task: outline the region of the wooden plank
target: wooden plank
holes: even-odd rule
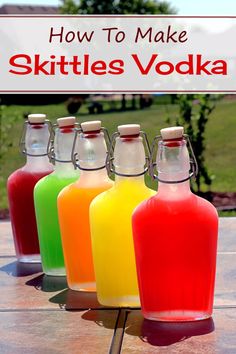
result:
[[[0,222],[0,256],[15,256],[15,251],[13,241],[11,225],[9,221],[5,222]]]
[[[21,308],[55,308],[62,307],[69,310],[99,309],[106,308],[99,304],[95,293],[79,292],[68,290],[65,277],[50,277],[42,274],[40,265],[21,264],[16,262],[14,258],[0,258],[0,284],[1,288],[0,297],[0,308],[12,308],[16,309]],[[215,306],[230,305],[236,305],[236,258],[234,254],[218,254],[216,286],[215,297]]]
[[[236,308],[226,309],[215,309],[213,319],[202,321],[186,323],[166,323],[144,320],[139,310],[130,312],[126,322],[124,338],[121,353],[128,354],[137,354],[141,353],[150,354],[154,353],[167,354],[185,353],[188,354],[213,354],[217,353],[228,354],[236,354],[236,338],[235,334],[236,322]]]
[[[221,217],[219,220],[219,237],[218,252],[236,252],[236,241],[235,237],[236,231],[236,217]],[[15,254],[12,235],[11,225],[9,221],[5,222],[0,222],[0,233],[1,237],[0,242],[0,256],[14,256]]]
[[[70,289],[67,289],[57,294],[51,298],[50,297],[50,302],[56,303],[67,310],[74,310],[95,309],[108,309],[110,308],[100,305],[97,299],[97,296],[95,292],[86,292],[74,291]]]
[[[99,354],[108,353],[112,340],[115,324],[117,319],[118,311],[114,310],[112,311],[92,311],[78,312],[56,311],[47,311],[1,312],[0,331],[1,331],[0,342],[0,350],[1,354]]]
[[[216,280],[215,293],[215,297],[214,306],[225,306],[223,305],[231,306],[236,306],[236,254],[231,254],[223,253],[217,255],[217,269]]]
[[[50,298],[67,287],[65,277],[48,277],[41,274],[41,265],[37,264],[32,265],[28,264],[23,264],[16,262],[15,258],[0,258],[0,309],[59,309],[59,305],[54,303],[50,302]]]
[[[219,235],[218,248],[218,252],[236,252],[236,236],[235,238],[236,232],[236,217],[223,217],[219,218]]]
[[[26,285],[34,287],[32,288],[29,295],[29,289],[25,290],[27,294],[34,298],[34,302],[30,301],[31,306],[35,307],[53,307],[57,306],[64,307],[69,310],[85,309],[90,308],[105,308],[99,304],[95,293],[84,293],[68,290],[62,291],[67,288],[65,278],[57,277],[47,277],[40,274],[41,269],[40,265],[32,265],[16,263],[13,258],[5,258],[1,260],[0,284],[6,284],[4,292],[9,293],[9,289],[13,286],[17,286],[17,291],[16,296],[7,296],[0,294],[0,306],[6,306],[6,301],[10,304],[11,300],[14,300],[12,305],[17,307],[22,306],[24,301],[23,290],[20,286]],[[220,218],[220,223],[219,250],[217,269],[216,294],[215,305],[236,305],[236,282],[231,280],[236,279],[236,254],[230,250],[236,242],[234,229],[236,229],[236,218]],[[0,249],[5,249],[12,250],[9,246],[12,242],[10,230],[10,222],[0,223],[1,237],[6,241],[2,242]],[[43,292],[52,292],[51,296],[46,295],[47,300],[43,306],[43,302],[45,298],[45,293],[41,298],[40,290]],[[6,275],[10,278],[8,282]],[[1,300],[5,296],[5,301]],[[21,297],[22,301],[18,301]],[[39,290],[36,293],[35,289]],[[48,301],[50,297],[50,304]],[[17,299],[17,304],[15,301]]]
[[[14,258],[0,258],[0,285],[1,289],[0,296],[0,309],[40,309],[63,308],[70,310],[101,309],[106,308],[98,303],[96,293],[92,292],[83,292],[73,291],[67,288],[66,277],[57,277],[47,276],[42,273],[41,264],[25,264],[17,262]]]

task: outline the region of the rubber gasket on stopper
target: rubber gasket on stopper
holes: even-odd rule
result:
[[[101,121],[97,120],[98,121],[89,121],[81,123],[81,128],[83,132],[84,133],[98,131],[102,130],[101,129]]]
[[[29,114],[28,117],[28,122],[32,124],[35,124],[44,123],[46,119],[46,114]]]
[[[120,134],[120,136],[126,136],[139,135],[140,133],[140,125],[138,124],[125,124],[127,125],[122,125],[118,126],[118,131]]]
[[[59,118],[57,119],[57,123],[60,128],[64,127],[71,126],[75,125],[76,118],[72,116],[70,117],[65,117]]]
[[[164,128],[160,130],[161,136],[163,140],[181,139],[183,136],[184,132],[184,128],[181,126],[175,126],[177,127],[172,127]]]

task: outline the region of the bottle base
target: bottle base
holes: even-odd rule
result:
[[[41,258],[39,254],[33,254],[31,255],[25,255],[17,256],[17,258],[18,262],[23,263],[41,263]]]
[[[172,311],[148,312],[142,311],[144,318],[150,320],[154,321],[169,322],[190,322],[203,320],[207,319],[211,317],[211,314],[209,313],[197,311],[182,310],[175,310],[177,311]]]
[[[110,298],[100,297],[98,295],[98,300],[101,305],[113,307],[122,307],[135,308],[140,307],[140,301],[139,296],[132,296],[114,297],[108,297]]]
[[[96,283],[94,282],[89,282],[87,283],[69,283],[69,288],[72,290],[77,291],[92,292],[96,292]]]
[[[44,273],[49,276],[66,276],[66,273],[65,268],[55,268],[53,269],[43,269]]]

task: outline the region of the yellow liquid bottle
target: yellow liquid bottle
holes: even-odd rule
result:
[[[62,190],[58,197],[58,206],[59,220],[62,240],[68,284],[71,290],[88,291],[96,291],[91,241],[89,218],[89,207],[92,200],[99,194],[112,187],[113,183],[108,177],[105,165],[107,150],[103,132],[101,130],[101,121],[92,121],[81,123],[82,132],[77,139],[78,145],[78,163],[81,173],[79,180]]]
[[[114,152],[114,161],[115,173],[121,174],[116,176],[115,183],[112,188],[96,197],[91,204],[90,209],[90,221],[93,253],[97,290],[98,301],[103,305],[110,306],[119,306],[136,307],[140,306],[135,260],[131,220],[132,214],[136,206],[146,199],[155,194],[155,192],[146,187],[144,180],[145,153],[139,125],[126,125],[118,127],[119,133],[116,138],[116,142]]]

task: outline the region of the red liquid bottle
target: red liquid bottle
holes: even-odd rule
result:
[[[145,318],[160,321],[191,321],[205,319],[212,315],[215,277],[218,225],[218,217],[215,208],[207,201],[193,194],[190,189],[189,178],[193,173],[189,174],[190,168],[190,160],[182,127],[165,128],[161,131],[162,139],[159,143],[157,163],[159,185],[157,194],[137,207],[133,215],[133,231],[139,287],[142,311]]]
[[[10,214],[16,254],[19,262],[40,262],[40,257],[38,237],[33,196],[34,185],[44,176],[52,172],[52,166],[49,162],[47,154],[47,149],[49,138],[49,132],[48,125],[45,121],[46,116],[43,114],[33,114],[28,116],[28,119],[25,123],[25,131],[21,145],[24,146],[22,151],[27,155],[27,163],[21,168],[12,173],[8,179],[7,185]]]

